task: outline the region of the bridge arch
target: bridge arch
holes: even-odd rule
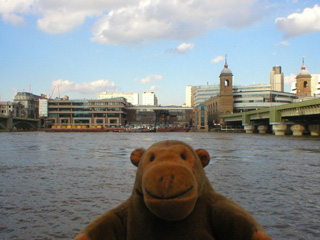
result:
[[[36,130],[36,125],[35,127],[32,123],[28,122],[18,121],[19,122],[14,122],[12,126],[14,128],[18,130]]]

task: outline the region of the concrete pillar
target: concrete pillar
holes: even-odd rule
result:
[[[274,124],[273,126],[273,130],[275,133],[275,135],[280,136],[284,136],[287,129],[287,125],[283,124]]]
[[[246,133],[250,134],[254,133],[255,129],[255,126],[253,125],[245,125],[244,128],[246,132]]]
[[[291,127],[291,131],[293,132],[293,136],[302,136],[303,134],[304,129],[305,131],[305,127],[301,125],[297,124],[292,126]]]
[[[309,130],[311,134],[311,136],[320,136],[320,124],[310,124],[308,127]]]
[[[269,126],[264,125],[260,125],[259,127],[258,125],[258,130],[260,134],[266,134],[268,127]]]
[[[6,125],[6,129],[10,131],[13,130],[13,113],[10,109],[8,116],[7,122]]]

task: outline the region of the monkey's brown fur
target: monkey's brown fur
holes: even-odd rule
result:
[[[203,168],[209,163],[210,157],[206,150],[201,149],[195,150],[185,142],[169,140],[156,143],[146,150],[141,148],[133,151],[130,158],[133,164],[138,167],[136,178],[132,194],[124,203],[100,216],[86,227],[76,238],[76,240],[109,240],[124,239],[133,240],[144,239],[149,240],[156,239],[177,240],[198,239],[205,240],[209,239],[222,240],[272,240],[254,218],[246,211],[236,203],[215,192],[206,176]]]

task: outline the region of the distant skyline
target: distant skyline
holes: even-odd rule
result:
[[[213,0],[182,1],[168,0],[92,0],[88,1],[76,0],[0,0],[0,101],[12,101],[16,91],[27,91],[39,95],[43,93],[52,94],[52,90],[56,87],[53,97],[58,97],[57,86],[59,86],[61,96],[67,95],[72,99],[98,99],[98,92],[139,92],[141,102],[143,91],[155,91],[160,105],[180,105],[185,103],[185,90],[187,85],[196,85],[219,84],[219,76],[224,64],[224,55],[228,54],[228,65],[234,75],[234,85],[268,84],[270,72],[273,66],[281,66],[285,76],[285,91],[290,91],[290,87],[301,67],[303,56],[307,69],[313,74],[320,74],[320,2],[315,0],[227,0],[223,1]]]

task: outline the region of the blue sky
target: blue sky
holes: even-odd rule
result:
[[[219,76],[224,64],[223,56],[228,55],[228,64],[234,75],[234,85],[244,85],[269,83],[269,74],[273,66],[280,65],[285,75],[285,91],[290,91],[290,85],[301,68],[301,58],[305,57],[306,68],[313,74],[320,74],[320,2],[313,0],[285,0],[279,1],[263,0],[127,0],[0,0],[0,101],[12,101],[16,91],[30,91],[35,94],[46,93],[50,96],[54,88],[53,97],[58,97],[57,86],[60,90],[60,96],[68,95],[72,99],[97,99],[99,92],[138,92],[141,98],[143,92],[150,90],[155,92],[161,105],[180,105],[185,103],[185,86],[193,85],[219,84]]]

